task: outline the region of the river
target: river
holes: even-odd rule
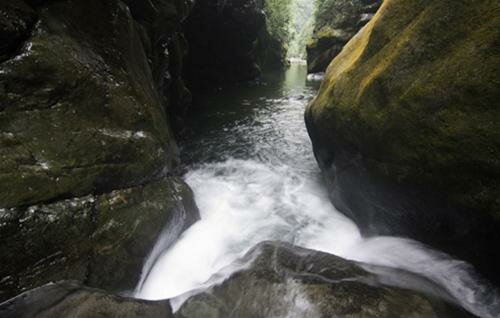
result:
[[[492,287],[477,278],[471,266],[409,239],[390,237],[363,238],[356,224],[335,209],[330,202],[305,128],[303,116],[305,107],[317,91],[319,82],[307,81],[306,65],[293,64],[285,73],[267,74],[260,83],[237,86],[211,94],[196,108],[195,114],[188,124],[194,130],[182,143],[183,161],[186,165],[184,179],[192,187],[202,218],[183,234],[175,244],[162,250],[161,239],[156,248],[162,252],[155,262],[148,262],[143,271],[142,279],[136,291],[136,297],[147,299],[171,299],[175,309],[190,295],[218,283],[240,268],[237,262],[247,251],[260,242],[268,240],[286,241],[302,247],[323,251],[363,263],[400,269],[423,277],[437,287],[431,288],[408,282],[394,281],[389,283],[440,294],[479,316],[494,317],[500,312],[499,294]]]

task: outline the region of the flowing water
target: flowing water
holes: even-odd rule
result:
[[[161,255],[145,265],[141,281],[136,291],[136,297],[154,300],[172,298],[174,307],[178,307],[188,296],[221,281],[243,265],[237,262],[247,251],[260,242],[268,240],[286,241],[302,247],[323,251],[368,264],[390,267],[421,275],[438,286],[438,292],[479,316],[496,317],[500,311],[499,297],[495,290],[480,282],[469,265],[432,250],[412,240],[392,237],[363,238],[355,223],[334,209],[330,202],[312,151],[303,118],[304,109],[317,90],[318,82],[307,82],[305,65],[293,64],[285,74],[271,74],[262,83],[237,87],[213,94],[196,111],[196,116],[189,125],[195,130],[184,144],[184,162],[189,163],[184,178],[192,188],[201,214],[201,220],[188,229],[175,244],[164,248],[160,239],[155,249]],[[427,287],[409,283],[409,287],[429,291]],[[399,278],[391,284],[404,284]]]

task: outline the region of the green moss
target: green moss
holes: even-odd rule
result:
[[[368,22],[370,16],[377,10],[380,5],[381,1],[343,0],[316,0],[317,8],[315,12],[315,24],[311,39],[307,42],[307,54],[308,68],[309,72],[323,72],[334,57],[339,54],[345,44],[360,30],[362,26]]]
[[[37,1],[35,10],[17,0],[0,2],[0,38],[7,37],[19,45],[0,66],[0,240],[5,243],[0,247],[0,299],[49,281],[69,278],[112,289],[129,289],[134,287],[144,260],[164,226],[183,213],[186,226],[197,217],[192,195],[182,182],[166,176],[178,161],[178,151],[167,121],[166,108],[167,92],[165,80],[169,75],[178,76],[182,71],[182,41],[178,34],[170,41],[190,7],[187,1],[163,0],[142,1],[128,0],[129,8],[121,0],[96,0]],[[185,100],[185,88],[178,81],[173,89],[184,95],[177,98]],[[171,65],[165,46],[173,51]],[[0,46],[0,60],[4,50],[3,42]],[[30,25],[36,17],[39,23]],[[5,26],[17,26],[9,31]]]
[[[0,246],[0,257],[2,261],[0,288],[0,300],[4,299],[26,289],[37,287],[48,282],[64,279],[77,279],[88,285],[115,291],[121,291],[133,288],[138,283],[143,265],[163,229],[171,224],[179,229],[177,236],[198,219],[198,212],[191,191],[185,183],[175,178],[169,178],[143,186],[117,190],[107,194],[62,200],[55,203],[15,209],[0,209],[0,239],[5,243]]]
[[[500,69],[498,46],[500,20],[493,14],[499,10],[498,4],[490,1],[479,1],[472,5],[463,1],[449,1],[439,2],[390,0],[385,2],[372,21],[344,49],[330,64],[326,77],[318,96],[311,105],[308,113],[316,138],[317,147],[332,149],[348,149],[360,153],[366,158],[375,162],[378,171],[392,179],[411,184],[424,185],[446,195],[453,202],[484,213],[499,216],[500,132],[497,128],[500,117],[498,103],[499,97],[498,88]]]

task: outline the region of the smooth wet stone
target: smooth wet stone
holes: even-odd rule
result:
[[[4,318],[52,318],[56,317],[87,318],[107,317],[110,318],[139,318],[143,317],[158,318],[167,318],[172,317],[170,305],[168,301],[152,302],[128,298],[112,295],[100,290],[83,287],[76,282],[68,281],[56,282],[24,293],[15,298],[0,304],[0,316]]]
[[[214,318],[219,317],[363,317],[470,317],[470,315],[441,300],[412,291],[377,284],[377,278],[365,271],[357,264],[329,254],[300,248],[284,243],[266,242],[259,245],[247,254],[246,258],[253,261],[248,267],[233,275],[220,285],[187,300],[174,316],[183,318],[206,317]]]
[[[191,8],[191,1],[157,0],[88,0],[34,1],[10,0],[0,2],[0,160],[0,258],[0,300],[23,291],[57,279],[79,279],[90,285],[115,290],[133,288],[137,282],[142,266],[161,232],[173,222],[178,235],[198,217],[191,192],[186,185],[172,176],[174,168],[179,161],[177,148],[170,125],[179,96],[173,97],[173,91],[187,94],[180,78],[183,51],[180,47],[180,24]]]
[[[109,194],[70,199],[46,205],[32,206],[25,209],[3,209],[0,214],[0,239],[3,243],[0,247],[0,257],[2,261],[0,272],[0,299],[14,296],[18,292],[39,286],[49,281],[68,279],[77,279],[90,286],[96,286],[114,291],[121,291],[135,287],[139,280],[142,267],[162,231],[170,231],[174,239],[198,219],[199,215],[190,190],[185,183],[177,179],[167,179],[143,186],[114,191]]]

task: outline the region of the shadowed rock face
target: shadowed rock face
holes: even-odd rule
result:
[[[68,281],[50,284],[25,293],[0,305],[0,316],[7,318],[45,318],[61,317],[84,318],[106,317],[135,318],[145,317],[156,318],[167,318],[172,317],[170,305],[168,301],[158,302],[151,302],[127,298],[111,295],[99,290],[83,287],[74,282]]]
[[[252,80],[256,78],[260,73],[255,50],[255,44],[260,32],[265,26],[265,18],[262,1],[250,0],[198,0],[185,24],[184,29],[189,45],[189,52],[187,56],[185,71],[186,81],[194,88],[208,88],[227,83]]]
[[[500,198],[500,131],[497,126],[500,115],[498,86],[500,70],[498,43],[500,35],[496,13],[500,8],[498,2],[490,1],[442,1],[436,2],[396,0],[387,0],[373,18],[331,63],[319,93],[306,112],[306,120],[318,162],[329,180],[335,205],[359,223],[366,233],[409,236],[442,249],[472,263],[492,280],[499,282],[500,252],[495,243],[499,240]]]
[[[316,22],[312,37],[307,46],[307,51],[308,73],[314,73],[324,72],[334,57],[338,55],[346,43],[370,20],[381,4],[383,0],[319,0],[316,14]]]
[[[178,228],[185,228],[198,217],[191,192],[183,182],[171,176],[171,172],[178,160],[178,150],[169,127],[173,90],[182,86],[174,83],[180,72],[174,66],[180,61],[172,59],[180,23],[189,11],[190,3],[185,1],[83,0],[37,1],[0,1],[0,163],[0,260],[0,299],[54,279],[77,278],[91,285],[112,289],[132,288],[137,281],[143,262],[165,225],[172,219],[181,219]]]
[[[377,284],[377,278],[367,272],[354,262],[347,261],[332,255],[300,248],[283,243],[266,242],[259,245],[246,255],[247,260],[253,260],[247,269],[233,275],[223,283],[211,290],[192,297],[180,308],[175,317],[319,317],[469,317],[469,315],[442,302],[412,291]]]

